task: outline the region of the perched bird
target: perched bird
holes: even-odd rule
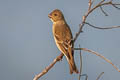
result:
[[[52,21],[53,23],[53,27],[52,31],[53,29],[53,34],[55,42],[59,50],[63,53],[67,60],[69,64],[70,72],[70,74],[74,73],[72,72],[79,73],[75,64],[74,59],[74,50],[73,49],[74,45],[72,39],[73,39],[71,31],[68,25],[65,20],[63,15],[61,11],[57,9],[53,10],[48,16]]]

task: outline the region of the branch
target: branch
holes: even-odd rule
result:
[[[92,8],[90,7],[93,5],[89,5],[90,10],[89,8],[87,12],[82,18],[82,23],[80,25],[79,31],[76,33],[74,39],[73,37],[73,42],[75,42],[82,31],[83,26],[84,27],[87,17],[96,9],[102,6],[107,5],[111,5],[117,9],[119,9],[120,11],[120,8],[115,5],[120,5],[120,3],[118,4],[112,2],[112,0],[104,3],[103,4],[104,0],[102,0],[102,1],[97,4],[97,5]]]
[[[103,59],[107,62],[111,64],[119,73],[120,71],[110,60],[109,60],[103,56],[101,55],[97,52],[90,50],[86,48],[74,48],[74,50],[81,50],[89,52],[96,55],[97,56],[98,56]]]
[[[80,70],[80,71],[78,80],[80,80],[82,72],[82,54],[80,49]],[[80,48],[80,44],[79,47]]]
[[[33,80],[37,80],[49,71],[56,63],[57,62],[61,60],[62,60],[63,54],[61,53],[58,57],[54,59],[52,63],[42,71],[42,72],[35,76]]]
[[[119,10],[120,10],[120,8],[115,5],[120,5],[120,4],[111,4],[113,7]]]
[[[88,75],[86,74],[82,74],[82,53],[80,49],[80,70],[80,71],[78,79],[79,80],[81,79],[81,76],[85,76],[85,80],[88,80]],[[79,47],[80,48],[80,44]]]
[[[101,5],[100,8],[102,12],[105,16],[109,16],[108,15],[103,9]]]
[[[111,29],[116,28],[120,28],[120,26],[116,26],[108,27],[100,28],[102,27],[97,27],[87,22],[84,23],[94,28],[99,29],[103,29],[101,30],[106,29]]]
[[[56,63],[57,62],[61,60],[62,60],[63,54],[61,53],[58,57],[54,59],[52,63],[42,71],[42,72],[35,76],[33,80],[37,80],[49,71]],[[97,56],[98,56],[103,59],[107,62],[111,64],[119,73],[120,71],[110,60],[109,60],[103,56],[96,52],[88,49],[86,48],[74,48],[74,50],[81,50],[89,52],[96,55]],[[87,78],[89,76],[86,76],[86,80]],[[79,76],[83,76],[85,75],[81,75]]]
[[[90,10],[93,3],[92,0],[89,0],[88,6],[89,4],[88,12]]]

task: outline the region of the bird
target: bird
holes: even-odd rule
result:
[[[48,15],[48,16],[53,23],[52,30],[55,42],[58,48],[61,52],[62,53],[63,53],[67,60],[69,65],[70,73],[71,74],[74,72],[78,74],[79,72],[75,64],[74,57],[74,52],[73,47],[74,49],[74,44],[72,39],[73,39],[72,33],[70,29],[70,28],[66,22],[66,21],[62,12],[63,11],[58,10],[60,9],[56,9],[54,10],[49,14]]]

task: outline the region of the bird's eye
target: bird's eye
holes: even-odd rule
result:
[[[57,16],[57,14],[54,14],[54,16]]]

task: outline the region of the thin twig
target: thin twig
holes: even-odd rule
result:
[[[42,71],[42,72],[35,76],[33,80],[37,80],[49,71],[56,63],[57,62],[61,60],[63,56],[62,52],[58,57],[54,59],[52,63]]]
[[[81,50],[89,52],[96,55],[97,56],[98,56],[103,59],[107,62],[111,64],[119,73],[120,71],[110,60],[109,60],[103,56],[99,54],[99,53],[86,48],[74,48],[74,50]]]
[[[111,5],[115,8],[119,10],[120,10],[120,8],[116,6],[119,5],[120,5],[120,3],[114,3],[111,1],[104,3],[99,6],[107,5]]]
[[[91,8],[92,4],[92,0],[89,0],[88,6],[89,4],[88,12]]]
[[[80,80],[82,72],[82,54],[80,49],[80,67],[79,79],[77,80]],[[79,47],[80,48],[80,44]]]
[[[112,6],[119,10],[120,10],[120,8],[116,6],[118,4],[112,4]],[[118,5],[120,5],[119,3]]]
[[[100,73],[100,74],[97,78],[96,80],[97,80],[101,79],[99,78],[105,73],[104,72]]]
[[[105,16],[109,16],[108,15],[103,9],[101,5],[100,8],[102,12]]]
[[[88,11],[90,11],[93,4],[95,0],[89,0],[88,7]]]
[[[101,30],[106,29],[111,29],[116,28],[120,28],[120,26],[116,26],[108,27],[100,28],[102,27],[97,27],[87,22],[84,23],[94,28],[99,29],[103,29]]]

